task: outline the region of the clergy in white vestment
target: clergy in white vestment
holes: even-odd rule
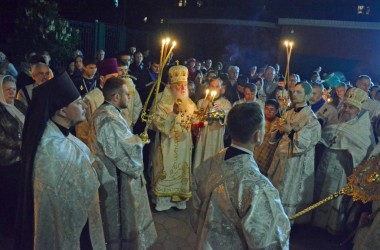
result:
[[[98,191],[100,184],[94,168],[97,162],[86,145],[70,133],[70,128],[79,122],[85,119],[85,106],[77,89],[67,73],[55,77],[34,89],[32,101],[29,108],[25,123],[23,136],[22,159],[25,165],[22,172],[23,188],[24,194],[22,198],[22,212],[19,217],[23,225],[17,230],[20,234],[17,238],[15,249],[51,249],[55,250],[80,248],[106,250],[100,209]]]
[[[126,108],[128,103],[129,95],[128,86],[123,79],[113,77],[107,80],[103,88],[103,93],[105,101],[94,113],[90,125],[89,140],[91,151],[99,157],[103,162],[112,178],[112,180],[105,183],[101,183],[100,194],[101,208],[106,242],[108,250],[119,249],[146,249],[152,246],[157,238],[157,235],[150,208],[146,187],[146,182],[143,173],[143,143],[139,136],[133,134],[127,122],[121,114],[121,109]]]
[[[216,94],[213,98],[210,94],[206,99],[204,98],[198,101],[197,106],[198,110],[208,113],[206,126],[201,129],[198,141],[196,142],[194,156],[193,165],[193,169],[197,168],[203,161],[207,159],[211,156],[217,153],[224,148],[225,120],[229,110],[231,109],[231,103],[224,97],[220,95],[220,93],[222,86],[222,81],[219,77],[215,77],[210,80],[208,88],[210,92],[215,91]],[[209,116],[214,112],[218,112],[225,115],[222,118]]]
[[[306,82],[296,84],[293,96],[293,101],[295,107],[285,112],[282,116],[284,123],[280,122],[277,125],[277,132],[273,133],[282,136],[275,153],[270,167],[268,171],[268,176],[272,183],[279,191],[282,203],[288,216],[290,216],[310,205],[313,201],[314,181],[314,163],[315,147],[321,136],[321,127],[314,113],[311,109],[307,102],[312,92],[312,87]],[[311,218],[307,215],[301,217],[299,223],[307,222]]]
[[[192,224],[197,236],[197,249],[289,249],[290,223],[281,203],[278,192],[266,177],[261,174],[255,161],[253,153],[254,149],[262,143],[265,132],[265,122],[262,108],[256,103],[238,104],[230,110],[227,120],[228,129],[232,138],[232,145],[203,162],[194,172],[193,179],[193,199],[194,213],[191,219]]]
[[[154,128],[157,132],[153,149],[153,157],[152,161],[153,173],[152,188],[155,196],[156,210],[161,211],[167,210],[173,207],[180,209],[186,209],[186,202],[191,196],[190,182],[191,178],[192,142],[191,125],[194,111],[196,111],[196,106],[188,96],[187,80],[188,74],[188,69],[182,65],[172,66],[169,70],[169,84],[165,87],[164,91],[157,96],[157,105],[152,108],[153,112],[153,122]]]
[[[347,177],[351,175],[352,171],[368,156],[369,152],[373,149],[374,141],[370,118],[368,112],[362,108],[362,103],[367,99],[367,93],[358,88],[353,88],[349,90],[347,97],[343,100],[338,117],[339,123],[326,126],[323,130],[321,141],[326,148],[323,153],[319,164],[317,168],[315,192],[315,199],[320,200],[342,189],[347,184]],[[313,221],[313,225],[327,230],[333,234],[339,234],[344,232],[346,221],[349,216],[348,212],[352,204],[352,199],[347,196],[342,196],[330,201],[319,207],[314,212]]]

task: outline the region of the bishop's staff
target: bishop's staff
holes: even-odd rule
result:
[[[152,111],[147,110],[148,104],[153,93],[154,92],[155,94],[154,103],[152,107],[155,107],[157,103],[157,98],[160,87],[164,67],[166,64],[176,44],[174,40],[168,52],[168,48],[170,43],[170,38],[167,38],[162,40],[161,48],[160,53],[160,69],[158,75],[158,76],[151,89],[148,96],[143,108],[143,110],[141,116],[142,121],[146,123],[146,125],[143,133],[139,134],[144,144],[146,144],[150,142],[150,140],[147,131],[152,122],[153,116],[154,115]]]
[[[346,186],[341,190],[333,194],[301,211],[289,217],[290,220],[293,220],[302,215],[311,211],[321,205],[342,195],[347,195],[352,196],[353,201],[361,200],[364,204],[369,201],[380,200],[380,154],[372,157],[368,160],[363,162],[356,168],[354,170],[352,175],[348,177],[348,182]]]

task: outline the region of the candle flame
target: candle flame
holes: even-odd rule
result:
[[[172,47],[175,47],[177,43],[175,42],[177,41],[173,41],[172,43]]]
[[[170,42],[170,38],[168,36],[166,39],[166,44],[169,44]]]
[[[289,44],[289,41],[287,39],[284,43],[287,48]]]

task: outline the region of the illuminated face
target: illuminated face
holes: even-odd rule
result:
[[[339,111],[338,116],[338,118],[340,122],[346,122],[351,120],[354,119],[359,112],[360,110],[357,108],[349,104],[345,103],[344,103]]]
[[[45,53],[41,55],[43,56],[41,57],[43,57],[46,64],[49,65],[51,58],[49,54]]]
[[[346,87],[342,86],[341,87],[337,87],[335,90],[336,93],[340,101],[342,101],[344,99],[346,91]]]
[[[179,82],[171,85],[172,92],[175,98],[181,98],[188,97],[188,90],[187,81],[182,81],[184,82]]]
[[[209,59],[207,60],[206,61],[206,68],[208,69],[212,67],[212,61],[213,60]]]
[[[188,87],[188,92],[189,96],[193,96],[195,93],[195,88],[193,84],[189,84]]]
[[[131,62],[131,56],[129,55],[121,55],[123,56],[119,56],[121,57],[119,58],[121,62],[129,67],[129,66]]]
[[[375,98],[375,95],[376,93],[380,88],[379,86],[376,86],[372,88],[370,94],[373,99]]]
[[[319,82],[320,81],[320,77],[319,74],[313,74],[311,77],[310,81],[313,82]]]
[[[195,70],[201,70],[201,63],[200,62],[196,62],[195,66]]]
[[[119,107],[117,108],[124,109],[128,107],[128,105],[127,105],[129,101],[129,92],[128,88],[126,84],[123,84],[122,89],[120,93],[118,93],[120,97],[119,102],[117,106]]]
[[[136,47],[133,46],[129,48],[130,51],[132,55],[136,52]]]
[[[356,82],[356,86],[366,92],[368,92],[369,91],[370,83],[368,79],[361,79]]]
[[[194,81],[196,84],[201,84],[203,79],[203,75],[199,73],[198,73],[195,78]]]
[[[216,95],[215,98],[218,98],[220,96],[221,92],[221,84],[220,80],[216,79],[214,80],[212,80],[209,84],[209,89],[211,94],[212,91],[216,91]],[[209,95],[210,97],[212,96],[210,95]]]
[[[239,71],[237,69],[233,68],[229,70],[228,73],[228,78],[231,80],[235,81],[237,80],[239,75]]]
[[[143,60],[143,56],[142,53],[138,53],[134,55],[134,60],[137,65],[140,65],[141,64]]]
[[[83,58],[81,57],[77,57],[75,60],[75,66],[77,69],[82,70],[84,66],[83,63]]]
[[[257,85],[257,90],[260,90],[262,86],[262,81],[261,80],[257,80],[259,81],[255,82],[256,87]]]
[[[63,108],[65,111],[66,117],[69,121],[70,123],[70,127],[72,127],[77,124],[85,120],[85,116],[87,105],[83,102],[81,97],[79,97],[74,101],[72,102],[67,106]]]
[[[300,84],[295,86],[295,90],[293,96],[293,102],[296,104],[305,104],[307,99],[305,93],[304,88]]]
[[[40,85],[45,82],[48,81],[51,77],[49,69],[49,67],[45,66],[39,66],[39,67],[34,70],[33,69],[32,77],[36,84],[39,85]]]
[[[190,68],[194,68],[196,63],[195,61],[193,61],[189,62],[189,64]]]
[[[275,76],[275,72],[273,68],[267,68],[266,72],[265,70],[264,78],[266,82],[271,82],[273,81]]]
[[[3,82],[3,93],[5,101],[8,104],[14,104],[14,102],[16,94],[16,86],[15,82],[9,81],[5,81],[7,82]]]
[[[251,102],[255,100],[256,94],[257,93],[253,92],[248,88],[244,88],[244,97],[247,102]]]
[[[257,68],[258,67],[254,66],[250,68],[250,75],[253,76],[256,74]]]
[[[121,77],[126,76],[128,72],[128,67],[126,66],[118,66],[118,76]]]
[[[223,65],[220,63],[218,63],[217,66],[217,70],[220,71],[223,69]]]
[[[297,80],[295,76],[293,75],[289,77],[289,85],[288,83],[289,87],[289,90],[293,92],[294,92],[295,86],[297,82]]]
[[[106,53],[102,50],[100,51],[98,51],[96,57],[97,60],[100,61],[104,60],[105,54]]]
[[[68,68],[70,72],[74,72],[75,70],[75,62],[70,62],[70,65],[69,63]]]
[[[321,88],[319,87],[314,87],[312,90],[312,97],[310,99],[311,104],[313,104],[319,101],[322,97],[323,92]]]
[[[268,104],[270,105],[265,105],[264,112],[266,119],[271,120],[273,120],[276,116],[278,112],[278,109],[273,105]]]
[[[89,78],[93,78],[95,75],[97,71],[97,66],[94,64],[90,64],[84,67],[84,74]]]
[[[151,64],[151,69],[153,72],[158,74],[160,69],[160,64],[154,63]]]
[[[288,91],[286,90],[282,90],[278,89],[277,91],[276,89],[275,98],[279,103],[283,103],[284,101],[284,97],[288,96]]]
[[[218,76],[214,73],[208,73],[206,77],[206,81],[208,81],[208,83],[211,79],[212,78]]]

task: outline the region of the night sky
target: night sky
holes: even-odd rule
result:
[[[178,0],[118,0],[118,8],[115,7],[114,0],[57,0],[60,10],[60,14],[66,18],[81,21],[87,21],[91,22],[97,19],[102,22],[114,24],[123,24],[130,28],[151,29],[153,25],[158,25],[161,18],[219,18],[253,20],[268,21],[275,21],[278,17],[291,18],[326,19],[339,20],[380,22],[380,1],[376,0],[238,0],[186,0],[186,7],[182,8],[178,8]],[[0,7],[1,13],[8,18],[16,18],[18,9],[30,0],[1,0]],[[357,9],[358,5],[363,5],[370,8],[370,15],[357,15]],[[148,17],[147,23],[143,21],[144,17]]]

